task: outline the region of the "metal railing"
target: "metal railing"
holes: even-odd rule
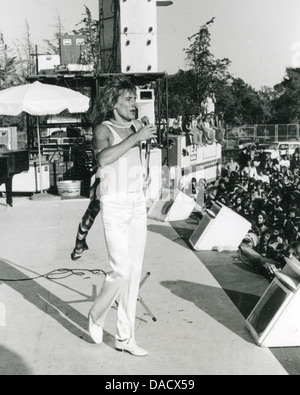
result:
[[[300,124],[257,124],[255,125],[245,125],[236,127],[234,126],[227,126],[225,140],[226,140],[225,149],[230,149],[239,148],[241,145],[253,142],[256,142],[260,144],[270,144],[274,142],[287,141],[294,141],[292,140],[300,141]]]

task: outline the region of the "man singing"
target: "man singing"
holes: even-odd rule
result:
[[[118,315],[116,339],[116,349],[120,351],[126,351],[135,356],[147,356],[147,351],[138,346],[135,340],[135,323],[136,309],[146,241],[147,229],[146,199],[143,191],[144,183],[144,171],[141,160],[141,142],[153,138],[157,138],[155,126],[151,125],[144,126],[140,121],[136,120],[137,111],[136,94],[136,87],[126,77],[114,77],[105,84],[94,107],[93,120],[95,125],[94,132],[93,144],[98,164],[101,183],[98,190],[106,242],[112,273],[107,275],[99,295],[94,304],[89,314],[89,332],[95,343],[100,344],[103,340],[103,329],[107,314],[114,302],[118,299]]]

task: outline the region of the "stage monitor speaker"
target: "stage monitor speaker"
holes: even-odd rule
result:
[[[172,193],[167,189],[162,189],[160,194],[158,198],[154,201],[148,212],[148,218],[163,222],[167,222],[184,220],[188,219],[192,212],[195,206],[195,201],[191,198],[185,194],[180,191],[174,194],[174,197],[172,197]]]
[[[203,217],[190,238],[190,242],[194,249],[198,251],[207,251],[220,248],[225,249],[230,249],[231,251],[238,250],[241,243],[251,227],[251,223],[241,216],[220,203],[214,203],[211,209],[206,211]]]
[[[300,285],[299,278],[293,277],[284,270],[276,274],[276,277],[269,286],[264,294],[249,316],[246,321],[246,325],[258,345],[264,347],[287,347],[300,346],[300,322],[299,318],[300,302]]]
[[[156,72],[158,71],[157,40],[157,19],[156,0],[122,0],[120,3],[120,19],[121,47],[121,73],[145,73]]]

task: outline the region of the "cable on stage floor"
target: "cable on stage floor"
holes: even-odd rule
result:
[[[83,276],[87,274],[99,275],[103,274],[106,278],[107,274],[104,270],[98,269],[72,269],[60,268],[62,269],[57,269],[45,274],[36,276],[35,277],[18,279],[4,279],[0,278],[0,281],[5,282],[16,282],[33,281],[37,279],[44,278],[48,279],[49,280],[58,280],[66,278],[74,275],[77,276]]]

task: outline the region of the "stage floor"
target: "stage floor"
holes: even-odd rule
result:
[[[138,343],[149,351],[149,357],[140,359],[114,350],[114,340],[116,320],[116,306],[112,307],[107,319],[103,345],[93,345],[88,333],[87,315],[105,276],[89,272],[93,270],[109,271],[100,215],[87,239],[90,250],[84,253],[83,258],[75,263],[70,258],[76,235],[78,224],[88,204],[88,199],[56,201],[31,201],[26,198],[14,198],[14,208],[6,208],[4,199],[0,199],[0,278],[25,280],[63,268],[80,270],[83,275],[68,275],[50,280],[43,277],[31,281],[0,282],[0,375],[178,375],[300,375],[300,354],[298,348],[266,349],[257,346],[245,326],[245,319],[268,286],[268,280],[247,270],[239,260],[236,252],[196,252],[191,249],[188,242],[189,236],[198,223],[196,217],[192,216],[187,220],[170,224],[149,220],[148,237],[143,274],[152,273],[141,289],[140,294],[158,321],[153,321],[139,302],[137,311],[136,336]]]

